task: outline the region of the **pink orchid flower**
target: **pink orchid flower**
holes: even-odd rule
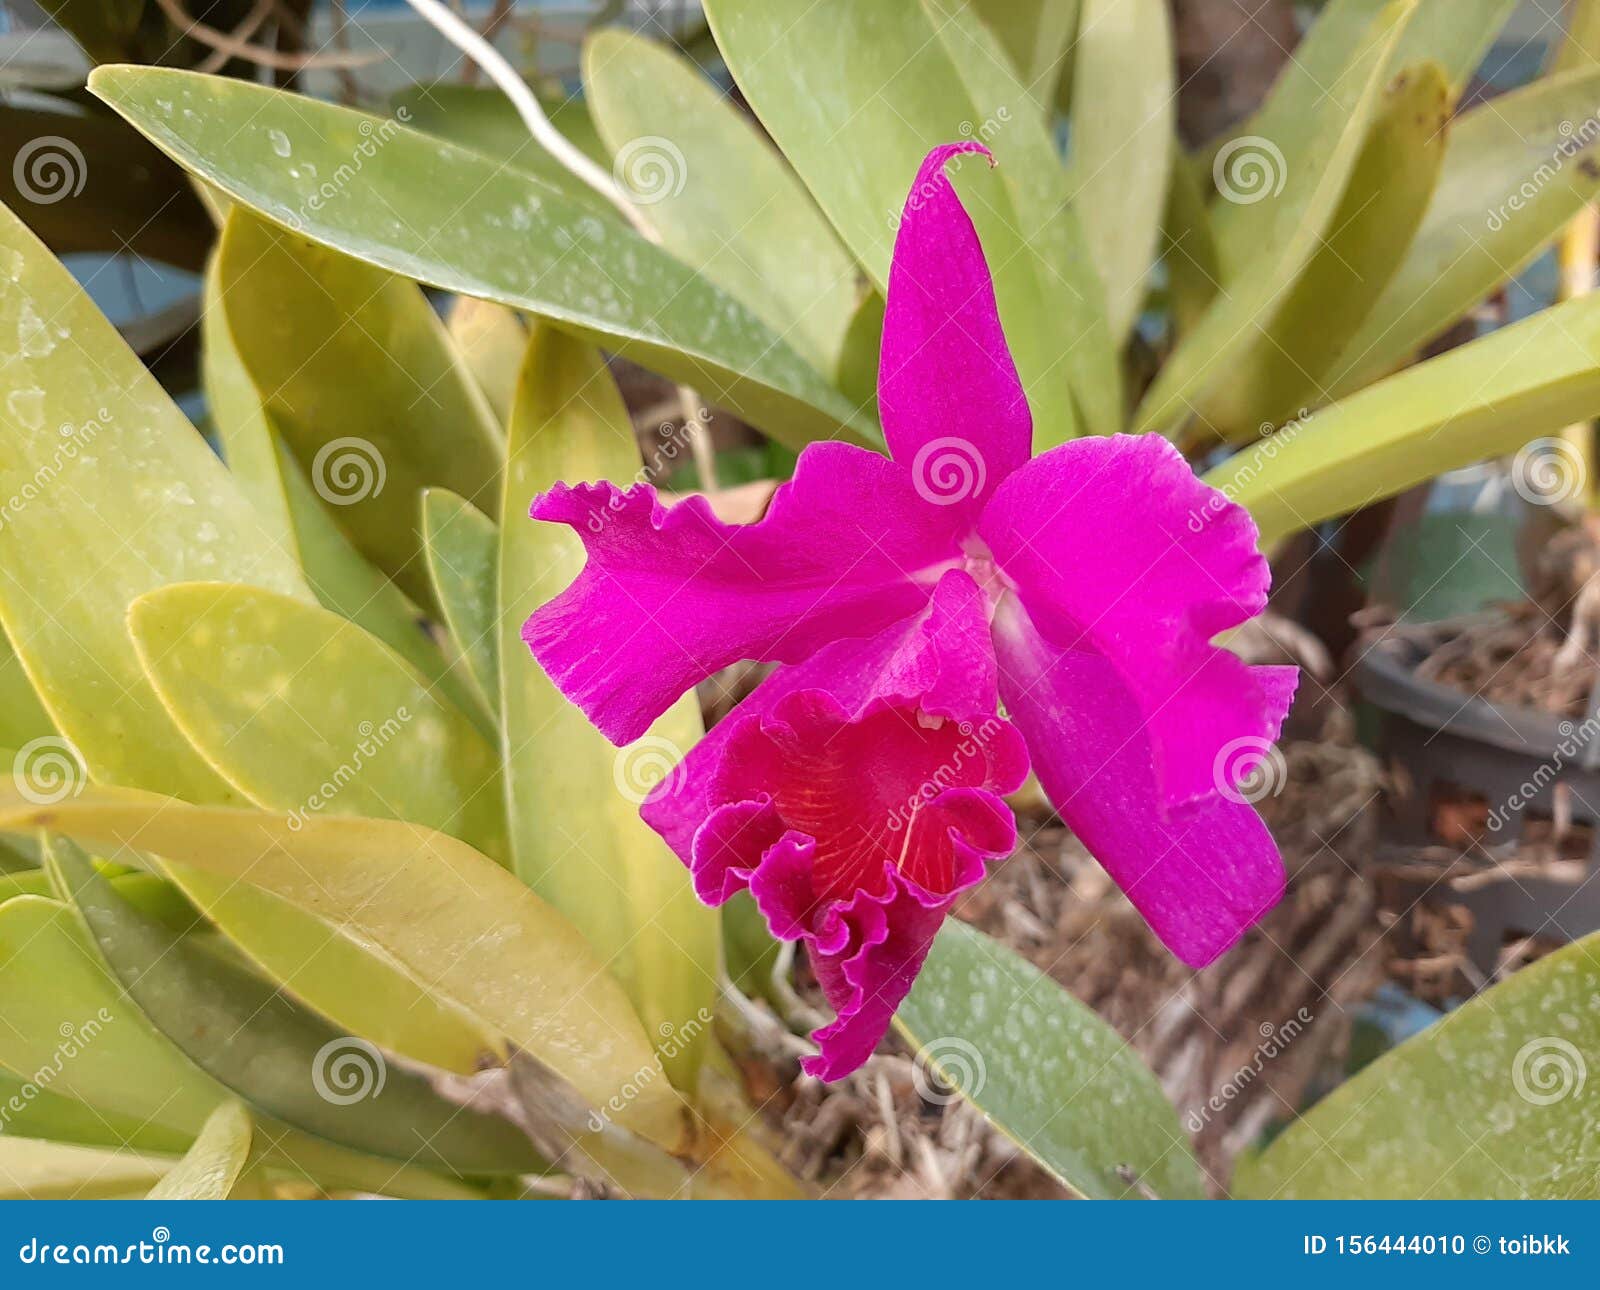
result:
[[[807,1071],[834,1080],[859,1067],[883,1036],[953,902],[1016,844],[1016,822],[1003,800],[1033,767],[1050,801],[1173,952],[1196,968],[1214,960],[1281,897],[1284,871],[1269,833],[1237,787],[1274,741],[1297,684],[1295,668],[1247,666],[1212,639],[1263,610],[1270,576],[1248,513],[1199,481],[1179,453],[1159,436],[1078,439],[1031,458],[1031,415],[1001,328],[991,278],[975,231],[944,170],[953,154],[988,151],[972,141],[935,148],[922,164],[899,226],[889,278],[878,393],[889,456],[834,442],[809,445],[759,523],[724,525],[700,497],[664,508],[648,485],[562,484],[534,500],[533,518],[570,525],[584,540],[589,561],[571,587],[528,619],[523,638],[555,683],[616,744],[634,741],[682,693],[723,667],[746,658],[783,664],[652,791],[641,812],[689,867],[698,896],[715,905],[748,888],[776,937],[801,941],[837,1019],[817,1032]]]

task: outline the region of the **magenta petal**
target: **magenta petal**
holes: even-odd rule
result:
[[[610,483],[559,485],[534,501],[533,518],[570,525],[584,541],[589,561],[569,589],[531,615],[523,629],[524,640],[558,687],[616,744],[632,742],[682,693],[718,669],[741,659],[796,661],[841,637],[866,636],[924,607],[931,569],[954,558],[957,519],[921,500],[904,470],[877,454],[834,442],[807,446],[791,482],[777,490],[765,519],[750,525],[727,525],[716,519],[703,498],[689,498],[668,510],[646,484],[622,490]]]
[[[1178,451],[1158,435],[1077,440],[1038,456],[1004,482],[982,518],[980,532],[1039,630],[1059,648],[1093,650],[1111,661],[1134,698],[1149,738],[1162,802],[1171,808],[1231,787],[1256,758],[1235,756],[1241,747],[1262,750],[1275,739],[1293,690],[1285,673],[1250,668],[1211,639],[1263,610],[1270,578],[1249,513],[1199,481]]]
[[[1116,667],[1092,652],[1061,649],[1042,638],[1016,600],[1007,599],[997,615],[995,640],[1000,662],[1001,692],[1013,720],[1025,735],[1040,783],[1063,819],[1118,884],[1171,951],[1191,967],[1203,967],[1230,947],[1281,898],[1285,879],[1276,844],[1249,804],[1214,793],[1169,810],[1159,799],[1145,720]]]
[[[878,391],[881,421],[893,457],[911,471],[919,490],[933,503],[974,516],[1001,481],[1028,459],[1031,449],[1031,415],[1001,327],[990,272],[973,225],[944,170],[956,153],[989,153],[979,142],[968,141],[934,148],[922,163],[902,213],[888,280]]]
[[[709,789],[727,755],[728,742],[741,722],[766,716],[789,694],[811,689],[828,695],[853,719],[873,706],[898,703],[969,724],[988,736],[997,779],[1007,783],[1001,792],[1011,792],[1027,775],[1026,751],[1010,726],[984,727],[996,710],[996,672],[984,594],[965,572],[947,570],[923,612],[896,623],[869,639],[836,641],[803,662],[778,669],[688,753],[678,772],[663,778],[640,812],[687,864],[694,864],[694,835],[712,811]]]

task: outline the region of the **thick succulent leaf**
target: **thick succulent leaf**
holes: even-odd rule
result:
[[[1283,536],[1398,493],[1439,473],[1513,451],[1528,440],[1600,414],[1600,296],[1566,303],[1404,371],[1294,424],[1224,461],[1204,478],[1252,512],[1265,550]]]
[[[507,1120],[444,1099],[423,1072],[389,1062],[375,1046],[348,1035],[240,964],[170,932],[123,901],[73,842],[57,837],[50,846],[50,863],[109,969],[147,1020],[196,1066],[251,1106],[299,1130],[358,1152],[461,1174],[526,1173],[544,1167],[531,1145]],[[199,1150],[211,1126],[209,1122],[194,1146]]]
[[[1385,65],[1410,9],[1408,0],[1364,0],[1373,13],[1351,63],[1306,116],[1286,123],[1277,139],[1269,135],[1245,146],[1262,149],[1260,180],[1269,187],[1258,193],[1236,193],[1251,200],[1223,201],[1213,208],[1213,225],[1227,286],[1193,330],[1182,340],[1147,393],[1134,419],[1138,430],[1172,430],[1219,383],[1229,378],[1234,361],[1251,345],[1321,247],[1365,137],[1367,125],[1382,96]],[[1230,158],[1235,165],[1244,164],[1243,148]]]
[[[1196,326],[1218,294],[1222,275],[1220,259],[1203,193],[1191,167],[1175,163],[1172,172],[1163,227],[1162,254],[1167,273],[1171,312],[1177,336],[1181,341]]]
[[[228,321],[240,360],[264,398],[265,410],[359,549],[422,604],[429,595],[417,509],[422,488],[445,485],[491,511],[498,501],[501,440],[494,415],[421,289],[411,283],[236,210],[227,218],[218,252],[218,287],[227,302]]]
[[[207,270],[202,328],[202,373],[210,417],[235,481],[256,509],[276,542],[296,559],[318,600],[390,646],[460,707],[477,714],[481,708],[465,684],[457,680],[439,648],[422,627],[420,613],[395,585],[376,571],[335,524],[296,460],[287,452],[237,351],[214,256]]]
[[[1164,200],[1176,144],[1175,54],[1168,6],[1141,0],[1084,0],[1074,58],[1070,178],[1090,257],[1103,280],[1110,334],[1120,341],[1135,322],[1144,298],[1147,277],[1158,246]]]
[[[1081,0],[970,0],[973,8],[1003,47],[1017,75],[1041,110],[1049,114],[1056,100],[1057,89],[1069,69],[1074,37],[1079,29]]]
[[[1391,66],[1397,70],[1421,61],[1432,61],[1440,66],[1450,87],[1452,100],[1458,99],[1518,4],[1518,0],[1422,0],[1394,55]]]
[[[637,743],[618,751],[559,693],[530,656],[520,638],[520,626],[533,610],[563,590],[584,564],[583,544],[567,527],[522,520],[534,496],[559,480],[633,479],[640,470],[638,449],[622,401],[599,353],[591,346],[547,328],[538,328],[529,351],[513,416],[504,513],[511,518],[501,531],[499,624],[506,776],[514,865],[518,875],[573,923],[623,984],[676,1082],[688,1089],[712,1034],[706,1020],[714,1001],[719,952],[717,914],[695,900],[686,870],[638,815],[639,804],[653,783],[666,775],[702,733],[696,697],[686,694]]]
[[[279,224],[294,224],[306,237],[392,272],[442,288],[527,309],[695,388],[773,436],[797,445],[825,436],[879,442],[878,430],[764,324],[732,298],[615,220],[601,219],[545,183],[485,157],[373,116],[238,81],[156,68],[108,67],[91,75],[91,88],[184,166]],[[324,200],[319,185],[336,182],[341,182],[334,200]]]
[[[1595,105],[1600,99],[1600,68],[1545,79],[1497,98],[1455,120],[1434,196],[1409,251],[1366,318],[1319,384],[1336,398],[1391,371],[1507,281],[1516,277],[1584,206],[1600,194],[1600,133],[1593,124]]]
[[[145,0],[41,0],[39,7],[74,37],[88,55],[97,61],[106,61],[130,56],[146,5]]]
[[[171,1161],[119,1151],[41,1141],[0,1134],[0,1200],[38,1200],[129,1199],[142,1196],[171,1168]]]
[[[0,406],[0,494],[29,499],[0,525],[0,620],[65,742],[35,747],[39,765],[81,768],[46,785],[52,795],[82,786],[82,766],[96,780],[158,789],[194,801],[242,801],[178,730],[146,678],[125,625],[129,605],[142,594],[174,582],[201,579],[244,583],[312,600],[294,560],[213,453],[62,266],[7,212],[0,210],[0,333],[17,337]],[[443,1066],[470,1061],[480,1045],[471,1029],[446,1017],[413,983],[315,922],[256,893],[198,872],[183,872],[183,889],[240,947],[353,1032]]]
[[[148,1194],[149,1200],[226,1200],[237,1183],[250,1152],[253,1128],[249,1114],[240,1103],[229,1101],[214,1110],[189,1150]]]
[[[464,499],[444,489],[429,489],[423,494],[422,517],[428,567],[435,594],[458,653],[487,711],[499,711],[499,632],[496,616],[498,601],[497,567],[500,538],[494,522]],[[511,522],[523,523],[519,515]]]
[[[952,919],[939,934],[916,983],[897,1015],[897,1022],[944,1084],[961,1093],[1033,1158],[1073,1191],[1091,1198],[1197,1197],[1203,1193],[1199,1173],[1176,1113],[1152,1075],[1124,1039],[1056,983],[1006,947],[973,928]]]
[[[1517,971],[1373,1063],[1321,1100],[1254,1159],[1242,1162],[1233,1187],[1240,1196],[1321,1199],[1421,1198],[1438,1199],[1600,1198],[1600,1135],[1595,1131],[1593,1079],[1600,1064],[1600,936],[1586,937]]]
[[[0,631],[0,747],[22,749],[37,739],[55,734],[54,723],[43,707],[33,686],[16,654]]]
[[[312,816],[297,830],[276,814],[192,805],[155,794],[92,787],[51,806],[41,806],[0,784],[0,829],[49,828],[109,854],[153,853],[204,871],[223,882],[249,884],[339,928],[427,986],[427,992],[543,1062],[597,1107],[617,1098],[614,1121],[666,1144],[678,1144],[683,1131],[682,1105],[658,1070],[649,1042],[625,995],[571,924],[497,864],[456,840],[414,824],[349,817]],[[0,907],[0,917],[31,900],[24,897]]]
[[[440,699],[400,658],[357,626],[320,607],[244,585],[174,584],[141,597],[129,609],[129,629],[148,680],[186,737],[247,800],[266,809],[285,812],[291,828],[318,812],[410,820],[458,836],[488,856],[506,853],[499,758],[468,718]]]
[[[459,295],[452,304],[447,319],[448,330],[466,365],[492,409],[498,425],[503,428],[508,422],[521,360],[527,344],[527,329],[515,311],[497,303]]]
[[[0,1014],[7,1020],[0,1027],[0,1064],[20,1078],[55,1093],[174,1133],[194,1135],[226,1092],[181,1056],[124,996],[70,910],[53,899],[25,895],[0,904]]]
[[[1269,320],[1257,319],[1260,331],[1231,365],[1226,379],[1214,385],[1195,413],[1197,422],[1221,437],[1235,440],[1256,435],[1327,401],[1315,378],[1329,367],[1362,322],[1405,257],[1429,202],[1445,151],[1445,127],[1450,115],[1449,90],[1440,67],[1430,63],[1403,72],[1388,86],[1340,202],[1317,249],[1291,291]]]
[[[987,143],[1000,165],[990,173],[977,157],[951,169],[992,268],[1003,325],[1033,411],[1037,448],[1060,442],[1079,428],[1074,399],[1091,429],[1111,429],[1121,413],[1113,351],[1096,278],[1066,208],[1066,179],[1044,124],[991,32],[967,9],[946,0],[890,0],[865,6],[842,0],[714,0],[704,6],[717,42],[740,89],[881,293],[885,288],[899,213],[925,153],[940,144],[971,137]]]
[[[49,109],[6,105],[0,108],[0,151],[14,162],[0,169],[0,200],[21,217],[58,256],[76,252],[131,253],[187,269],[199,269],[211,238],[211,225],[182,172],[122,121],[101,111],[88,113],[59,100]]]
[[[1589,68],[1600,63],[1600,4],[1592,0],[1570,0],[1566,7],[1566,33],[1555,49],[1550,62],[1550,70],[1557,73]]]
[[[836,374],[843,337],[858,296],[856,265],[795,174],[744,113],[731,105],[694,64],[643,36],[609,28],[589,37],[583,51],[584,86],[589,108],[613,159],[613,171],[668,250],[749,307],[822,373]]]
[[[163,1127],[135,1117],[91,1106],[42,1086],[35,1080],[0,1070],[0,1109],[4,1114],[4,1131],[0,1141],[15,1137],[111,1149],[177,1155],[186,1150],[193,1135]]]

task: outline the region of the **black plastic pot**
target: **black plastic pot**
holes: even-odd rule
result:
[[[1382,751],[1409,776],[1412,789],[1395,803],[1398,822],[1408,842],[1438,841],[1431,834],[1430,807],[1437,789],[1448,787],[1486,800],[1490,811],[1489,845],[1514,843],[1528,818],[1550,818],[1559,786],[1574,819],[1592,825],[1595,838],[1583,880],[1574,883],[1506,874],[1502,880],[1448,892],[1449,903],[1465,906],[1475,919],[1468,952],[1482,972],[1492,972],[1503,944],[1516,937],[1532,935],[1567,941],[1600,929],[1600,716],[1581,721],[1497,704],[1415,676],[1423,650],[1405,638],[1385,637],[1369,645],[1356,664],[1356,680],[1362,696],[1383,714]]]

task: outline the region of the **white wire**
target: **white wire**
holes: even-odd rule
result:
[[[611,176],[572,144],[553,126],[531,89],[493,45],[439,0],[406,0],[409,5],[464,54],[473,60],[509,99],[535,140],[569,171],[615,206],[635,230],[653,242],[659,239]]]

